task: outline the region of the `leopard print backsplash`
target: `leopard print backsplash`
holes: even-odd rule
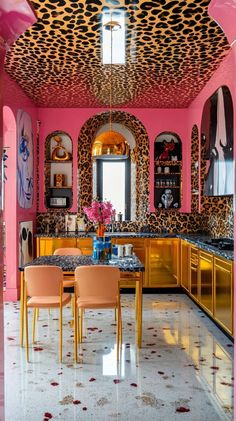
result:
[[[216,207],[215,212],[210,214],[204,213],[200,214],[196,212],[190,213],[181,213],[177,211],[168,211],[170,212],[161,211],[157,213],[147,213],[145,221],[124,221],[121,223],[115,222],[114,227],[115,231],[126,232],[133,232],[148,231],[156,233],[168,232],[169,233],[199,233],[204,232],[214,237],[228,237],[233,238],[233,206],[230,207],[230,201],[232,205],[232,198],[227,198],[229,207],[225,211],[218,212]],[[37,233],[43,233],[47,232],[47,225],[49,226],[51,232],[55,231],[56,226],[60,232],[65,231],[65,216],[67,212],[62,211],[58,212],[54,211],[55,212],[37,213]],[[95,231],[95,227],[91,223],[87,223],[86,228],[89,231]]]
[[[156,233],[166,232],[171,233],[195,233],[202,232],[202,215],[195,213],[189,214],[172,211],[168,215],[165,211],[161,212],[147,214],[145,221],[124,221],[121,223],[115,221],[114,227],[115,231],[126,232],[133,232],[148,231]],[[56,226],[60,232],[65,231],[65,216],[67,212],[58,212],[37,213],[37,233],[46,233],[48,224],[51,232],[55,231]],[[86,225],[87,231],[95,231],[96,227],[89,223]],[[208,224],[204,223],[204,227]]]

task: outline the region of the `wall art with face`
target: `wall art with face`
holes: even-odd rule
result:
[[[31,221],[23,221],[25,222],[20,222],[19,227],[19,266],[23,266],[23,265],[32,261],[33,257],[33,222]]]
[[[203,111],[201,127],[201,132],[205,145],[205,152],[206,168],[204,194],[207,196],[220,196],[233,194],[234,184],[233,161],[233,107],[232,98],[229,89],[225,86],[221,86],[206,102]]]
[[[17,115],[17,182],[18,202],[21,208],[28,208],[32,207],[33,199],[33,140],[32,123],[31,118],[26,112],[22,110],[18,110]]]

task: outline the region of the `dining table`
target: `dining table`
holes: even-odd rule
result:
[[[63,271],[64,277],[72,277],[77,266],[106,265],[118,267],[121,273],[121,276],[130,277],[135,280],[134,284],[135,290],[135,330],[136,344],[139,349],[142,345],[142,298],[143,276],[145,268],[137,256],[134,255],[129,257],[117,258],[113,258],[106,260],[96,260],[91,257],[93,256],[83,255],[79,256],[57,255],[49,255],[45,256],[41,256],[34,259],[30,262],[19,267],[21,275],[20,292],[20,343],[22,347],[24,343],[24,328],[25,320],[24,302],[25,286],[24,271],[25,267],[34,265],[51,265],[60,267]]]

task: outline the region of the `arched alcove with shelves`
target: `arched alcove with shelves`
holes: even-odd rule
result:
[[[154,145],[154,205],[156,210],[163,210],[177,209],[181,208],[182,198],[182,144],[181,140],[177,134],[172,132],[162,132],[156,137]]]
[[[45,144],[45,161],[44,165],[45,175],[45,205],[47,209],[57,209],[61,208],[66,209],[70,209],[73,201],[73,173],[72,150],[72,140],[68,133],[59,130],[51,133],[47,136]]]

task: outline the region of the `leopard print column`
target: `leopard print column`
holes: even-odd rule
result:
[[[191,211],[194,212],[198,212],[199,210],[199,141],[198,128],[195,124],[192,129],[191,142]]]

